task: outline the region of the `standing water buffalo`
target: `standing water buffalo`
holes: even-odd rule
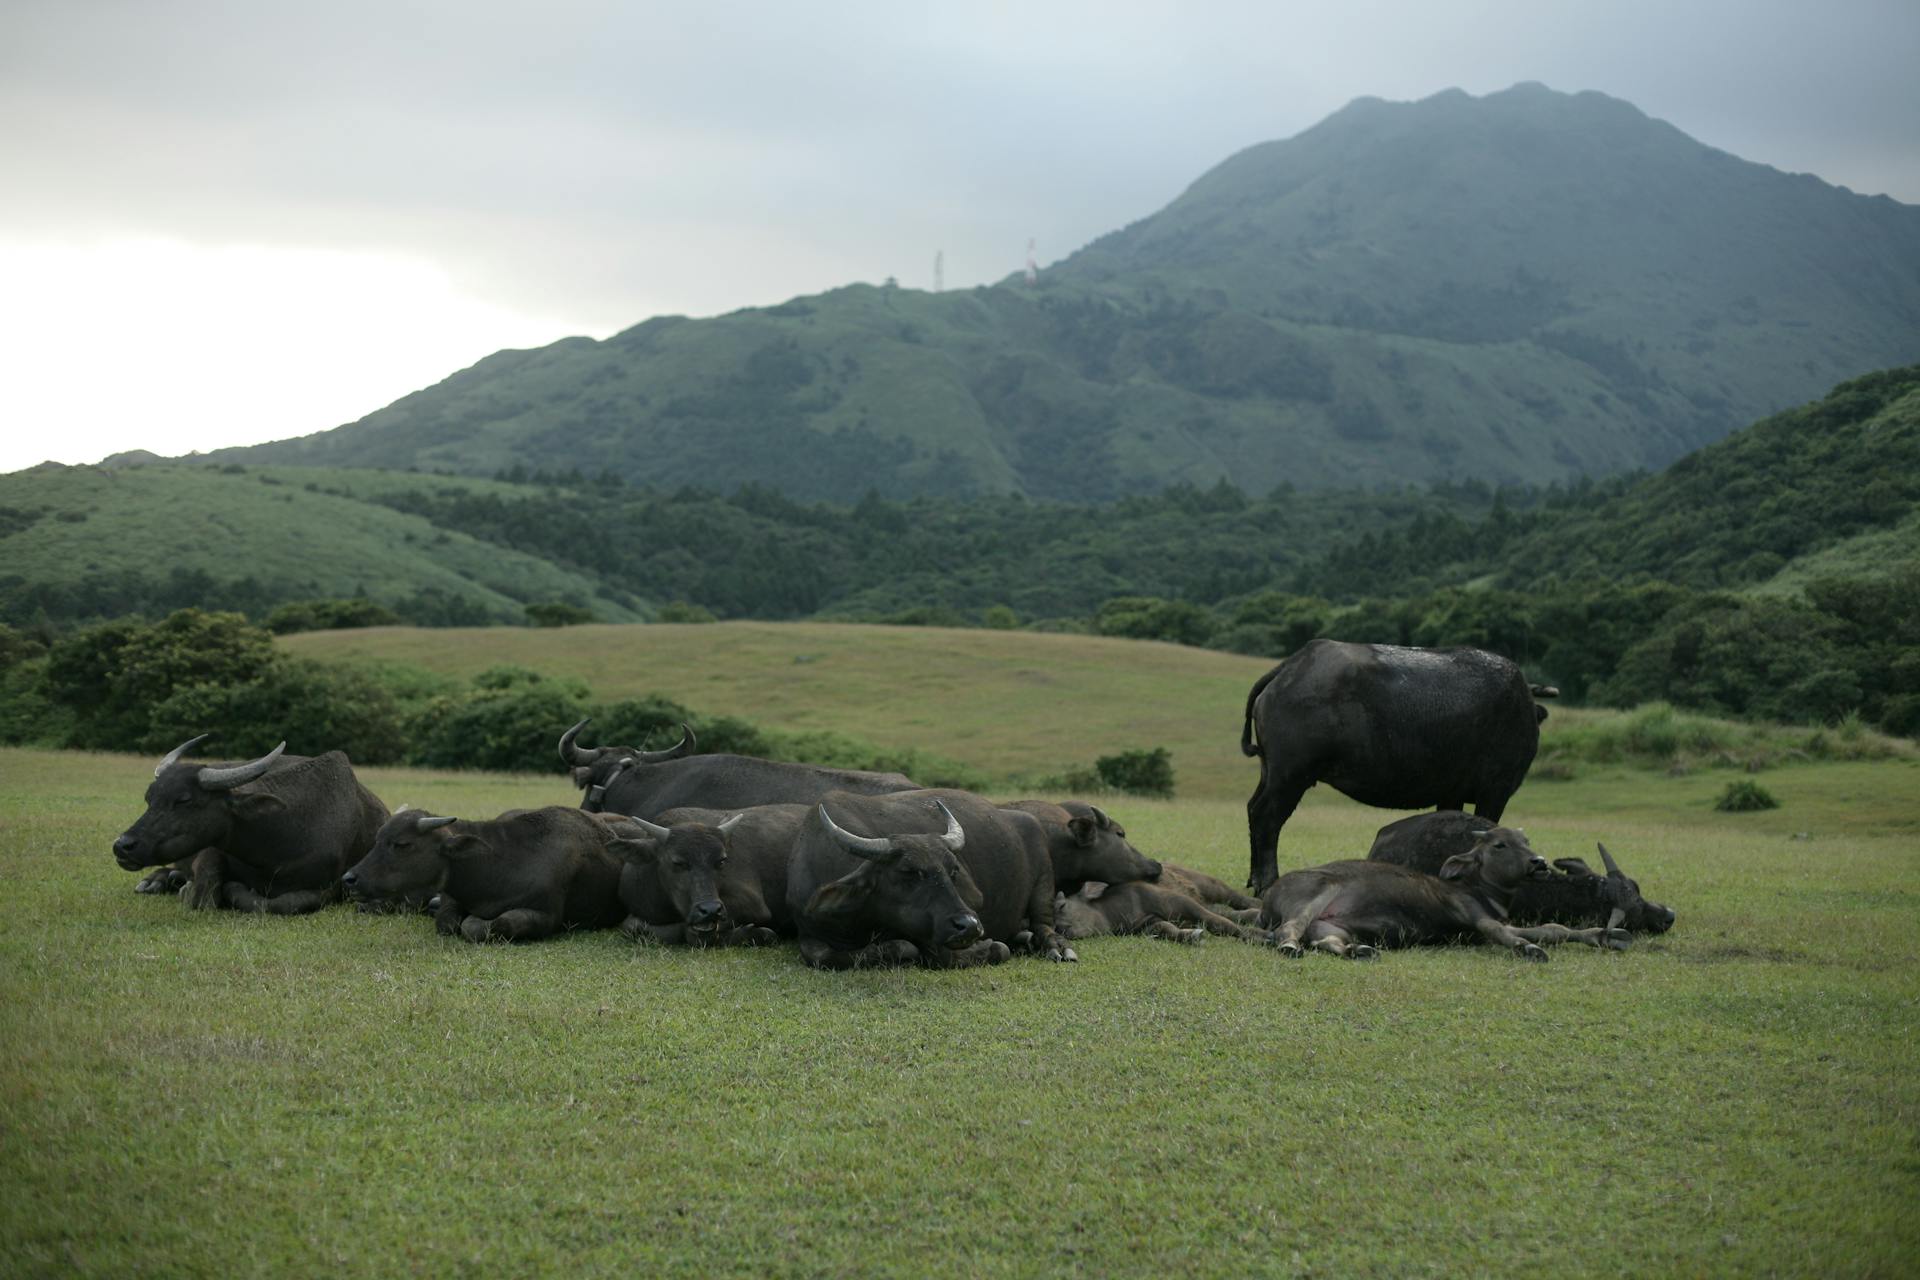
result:
[[[404,809],[384,822],[370,852],[341,878],[346,891],[365,902],[425,902],[442,934],[458,933],[473,942],[537,939],[571,927],[612,927],[625,915],[619,897],[620,843],[630,833],[624,822],[604,820],[574,808],[554,806],[539,809],[509,811],[492,820],[472,821]]]
[[[1514,889],[1530,877],[1550,876],[1545,859],[1531,849],[1518,831],[1496,826],[1481,833],[1468,851],[1447,859],[1436,877],[1383,861],[1349,860],[1293,871],[1279,878],[1264,895],[1261,924],[1274,929],[1274,943],[1285,955],[1298,957],[1307,947],[1350,958],[1373,958],[1379,948],[1459,941],[1485,941],[1508,947],[1528,960],[1545,961],[1548,957],[1539,944],[1573,941],[1625,950],[1632,935],[1614,931],[1620,912],[1603,928],[1576,930],[1555,924],[1519,928],[1505,923]]]
[[[208,737],[201,734],[176,748],[159,763],[146,794],[147,811],[112,844],[118,865],[129,871],[171,863],[188,867],[188,880],[181,892],[189,907],[223,907],[280,914],[307,913],[338,899],[341,873],[370,848],[388,809],[358,782],[344,753],[333,751],[317,757],[284,756],[284,742],[263,757],[240,764],[182,763],[181,756]],[[142,883],[148,887],[167,873],[159,872]]]
[[[952,789],[876,796],[835,793],[824,800],[800,827],[788,869],[788,906],[795,920],[803,958],[813,967],[840,968],[918,961],[933,968],[1004,961],[1016,939],[1057,961],[1078,959],[1053,925],[1053,872],[1044,831],[1032,815],[999,808],[973,794]]]
[[[832,791],[879,794],[919,789],[919,784],[901,774],[837,769],[728,754],[694,755],[697,740],[689,727],[682,725],[683,741],[663,751],[645,752],[625,747],[581,748],[576,739],[589,721],[584,720],[564,732],[559,743],[560,756],[571,767],[574,783],[585,790],[581,808],[654,818],[669,809],[687,807],[739,810],[760,805],[793,803],[812,804]]]
[[[1554,859],[1562,874],[1544,880],[1530,879],[1520,884],[1510,904],[1511,920],[1521,924],[1552,922],[1572,926],[1605,924],[1616,907],[1624,913],[1623,927],[1635,932],[1661,933],[1672,927],[1676,916],[1671,909],[1643,898],[1638,882],[1625,874],[1603,844],[1597,846],[1607,874],[1596,875],[1580,858]],[[1379,829],[1367,858],[1435,874],[1450,856],[1467,851],[1481,832],[1495,825],[1483,817],[1444,810],[1398,820]]]
[[[1276,879],[1278,834],[1308,788],[1323,781],[1361,803],[1388,808],[1463,808],[1471,802],[1478,814],[1496,822],[1533,761],[1546,711],[1534,701],[1558,691],[1528,684],[1518,667],[1506,659],[1474,648],[1423,649],[1315,639],[1260,679],[1248,694],[1243,725],[1242,752],[1261,759],[1261,781],[1247,804],[1251,852],[1249,886],[1258,894]]]

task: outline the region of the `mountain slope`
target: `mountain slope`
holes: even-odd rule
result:
[[[1454,90],[1411,105],[1362,99],[1294,138],[1253,147],[1211,170],[1165,210],[1097,241],[1040,278],[945,295],[859,285],[707,320],[656,318],[602,342],[576,337],[536,351],[504,352],[336,431],[216,455],[282,462],[491,472],[506,467],[609,469],[638,484],[769,485],[795,497],[852,499],[872,485],[889,494],[1006,492],[1086,501],[1229,477],[1246,488],[1388,484],[1456,477],[1538,482],[1653,467],[1844,378],[1920,355],[1920,208],[1858,195],[1716,152],[1617,100],[1526,85],[1477,99]]]

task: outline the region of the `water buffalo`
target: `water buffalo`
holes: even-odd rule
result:
[[[828,796],[801,825],[788,868],[788,900],[806,963],[820,968],[918,962],[934,968],[1004,961],[1016,939],[1057,961],[1077,958],[1053,927],[1053,872],[1044,830],[1031,814],[998,808],[970,792],[932,790],[877,796],[838,793]]]
[[[1605,924],[1616,907],[1624,912],[1623,927],[1635,932],[1661,933],[1672,927],[1676,917],[1670,908],[1643,898],[1638,882],[1625,875],[1603,843],[1597,846],[1607,874],[1597,875],[1578,857],[1553,860],[1562,873],[1545,880],[1529,880],[1520,884],[1510,904],[1511,920],[1521,924],[1552,922],[1573,926]],[[1479,833],[1494,825],[1483,817],[1445,810],[1402,819],[1380,828],[1368,856],[1370,860],[1388,862],[1435,874],[1447,858],[1470,848]]]
[[[1541,945],[1573,941],[1625,950],[1632,935],[1617,930],[1618,913],[1602,928],[1577,930],[1553,923],[1519,928],[1505,922],[1513,892],[1525,879],[1550,876],[1545,859],[1529,848],[1520,832],[1495,826],[1481,833],[1468,851],[1448,858],[1435,876],[1391,863],[1352,859],[1289,872],[1277,880],[1264,895],[1260,924],[1273,930],[1274,943],[1285,955],[1300,956],[1307,947],[1350,958],[1372,958],[1379,948],[1459,941],[1485,941],[1508,947],[1526,959],[1546,961]]]
[[[1139,881],[1110,885],[1091,879],[1072,894],[1058,894],[1055,903],[1056,927],[1070,941],[1111,934],[1140,934],[1190,944],[1200,942],[1208,932],[1247,941],[1263,941],[1266,935],[1254,927],[1260,914],[1259,903],[1211,876],[1173,864],[1164,864],[1161,874],[1153,884]]]
[[[611,927],[625,916],[619,894],[625,822],[604,820],[571,807],[553,806],[539,809],[509,811],[492,820],[470,821],[405,809],[380,826],[371,851],[341,878],[347,893],[367,901],[425,901],[441,934],[457,933],[473,942],[531,940],[565,929]]]
[[[372,846],[376,832],[388,815],[385,805],[357,781],[347,757],[338,750],[314,757],[284,755],[284,742],[259,759],[237,764],[183,763],[181,757],[208,736],[202,734],[175,748],[159,764],[146,794],[146,811],[111,847],[122,869],[163,868],[142,882],[149,890],[180,868],[182,898],[194,908],[226,907],[277,914],[307,913],[338,899],[340,874]]]
[[[563,733],[559,745],[561,758],[570,766],[575,784],[585,789],[581,808],[654,818],[670,809],[687,807],[738,810],[761,805],[793,803],[812,804],[832,791],[877,794],[919,789],[919,784],[901,774],[837,769],[721,753],[695,756],[697,742],[691,729],[682,724],[683,741],[663,751],[645,752],[625,747],[580,748],[576,739],[590,721],[583,720]]]
[[[1002,806],[1035,816],[1046,833],[1056,889],[1072,893],[1088,880],[1115,884],[1139,880],[1155,880],[1161,873],[1161,863],[1142,854],[1126,840],[1124,830],[1097,806],[1075,801],[1060,804],[1039,800],[1020,800]]]
[[[681,809],[665,812],[661,824],[635,817],[623,819],[644,832],[642,838],[625,840],[618,846],[627,861],[620,880],[620,896],[629,914],[621,928],[631,936],[694,946],[764,945],[777,939],[770,897],[784,905],[785,863],[806,805],[767,806],[730,815],[718,811]]]
[[[1260,894],[1277,876],[1277,836],[1308,788],[1323,781],[1360,803],[1388,808],[1463,808],[1471,802],[1477,813],[1497,823],[1510,796],[1519,788],[1537,751],[1539,726],[1547,712],[1534,701],[1557,691],[1528,684],[1518,667],[1505,658],[1473,648],[1423,649],[1315,639],[1253,684],[1246,703],[1241,744],[1244,755],[1261,757],[1260,783],[1247,803],[1251,851],[1249,887]]]

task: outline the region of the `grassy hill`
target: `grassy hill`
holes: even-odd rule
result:
[[[342,429],[217,455],[251,460],[489,473],[513,467],[610,471],[655,486],[760,484],[803,499],[984,491],[1089,501],[1229,478],[1249,490],[1474,478],[1536,482],[1654,467],[1845,378],[1920,352],[1920,209],[1854,194],[1719,153],[1611,98],[1524,85],[1479,99],[1454,91],[1408,105],[1362,99],[1297,137],[1252,148],[1216,167],[1165,210],[1095,242],[1039,279],[943,294],[859,285],[707,320],[655,318],[602,342],[575,337],[539,350],[502,352]]]
[[[562,600],[588,605],[609,621],[639,617],[631,605],[602,595],[597,580],[533,556],[432,526],[425,518],[377,504],[379,495],[423,484],[419,476],[176,465],[113,468],[47,466],[0,476],[0,595],[6,619],[25,622],[41,609],[55,618],[107,616],[193,605],[264,609],[287,599],[363,595],[390,606],[437,609],[476,621],[520,621],[524,603]],[[473,493],[503,488],[488,481],[435,479],[435,487]]]

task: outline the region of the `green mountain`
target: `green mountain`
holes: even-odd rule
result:
[[[601,342],[574,337],[534,351],[504,351],[344,428],[214,456],[254,461],[490,473],[515,467],[612,473],[654,487],[763,485],[802,499],[989,491],[1088,501],[1228,478],[1245,489],[1373,485],[1465,477],[1537,483],[1654,467],[1846,378],[1920,355],[1920,208],[1856,194],[1717,152],[1614,98],[1523,85],[1478,99],[1454,90],[1409,105],[1362,98],[1299,136],[1246,149],[1205,175],[1163,211],[1097,241],[1027,284],[1020,280],[944,294],[860,285],[711,319],[656,318]]]

